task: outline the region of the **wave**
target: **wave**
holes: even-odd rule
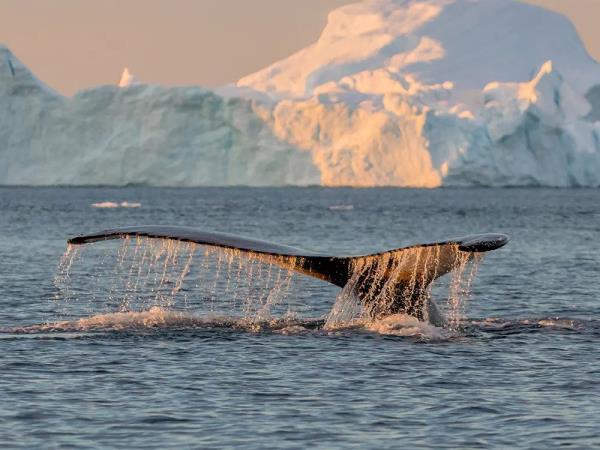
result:
[[[223,328],[248,332],[267,332],[285,335],[292,335],[310,333],[325,335],[356,332],[371,333],[379,335],[411,338],[422,341],[446,341],[459,339],[478,333],[528,332],[543,329],[582,332],[588,327],[595,328],[592,324],[581,320],[565,318],[527,319],[504,319],[492,318],[465,320],[459,327],[450,329],[435,326],[404,314],[392,315],[375,321],[355,320],[330,327],[326,326],[326,321],[320,318],[276,318],[259,320],[239,317],[201,315],[155,307],[148,310],[139,312],[119,312],[99,314],[80,319],[51,322],[20,327],[1,329],[0,333],[13,335],[24,334],[101,332],[137,331],[154,329],[159,330],[178,330],[202,328]]]
[[[575,319],[554,317],[556,318],[511,319],[489,318],[478,320],[471,320],[469,323],[471,327],[483,331],[508,331],[518,329],[525,329],[529,330],[536,329],[553,329],[560,330],[583,331],[586,329],[586,321]],[[592,325],[592,321],[587,321],[587,326]]]
[[[354,210],[354,205],[350,204],[340,204],[338,205],[333,205],[329,206],[329,210],[336,211],[350,211]]]
[[[186,328],[203,327],[220,324],[227,326],[231,325],[232,321],[215,317],[203,317],[156,307],[152,308],[146,311],[138,312],[120,312],[99,314],[77,320],[52,322],[10,329],[11,333],[35,333],[58,332],[97,331],[114,331],[159,328]]]
[[[202,316],[190,313],[170,310],[159,307],[153,307],[149,310],[138,312],[120,312],[100,314],[75,320],[59,321],[1,330],[3,333],[20,334],[63,332],[116,331],[130,331],[150,329],[229,328],[252,332],[266,331],[286,335],[313,332],[332,334],[354,330],[361,330],[378,334],[409,337],[431,340],[447,339],[452,336],[453,332],[420,321],[412,317],[401,314],[390,316],[380,320],[372,321],[357,320],[331,327],[325,327],[325,320],[318,318],[313,319],[279,318],[260,320],[222,316]]]

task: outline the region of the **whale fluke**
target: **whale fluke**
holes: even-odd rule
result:
[[[192,228],[172,226],[137,226],[111,229],[95,233],[74,237],[67,242],[72,245],[81,245],[100,241],[133,237],[157,238],[181,241],[232,250],[333,284],[343,288],[348,288],[360,298],[369,313],[375,317],[402,312],[422,319],[427,318],[427,289],[431,282],[454,269],[460,261],[467,261],[473,254],[491,251],[503,247],[509,240],[508,236],[501,234],[482,234],[388,250],[372,254],[348,256],[334,256],[226,233],[212,232]]]

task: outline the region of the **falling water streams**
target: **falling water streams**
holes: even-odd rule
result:
[[[152,311],[191,312],[204,317],[225,317],[251,326],[273,320],[301,318],[302,306],[294,298],[294,293],[303,289],[295,286],[296,280],[308,278],[294,271],[304,263],[299,257],[269,255],[171,240],[135,237],[123,239],[118,248],[97,244],[86,245],[98,256],[89,258],[97,264],[92,277],[79,281],[74,269],[81,257],[82,246],[69,245],[58,266],[55,281],[58,292],[54,299],[62,316],[67,319],[111,313],[140,313]],[[428,318],[428,303],[431,296],[431,281],[436,279],[438,269],[444,262],[438,245],[357,258],[351,263],[349,279],[326,314],[324,328],[332,330],[351,326],[358,326],[391,309],[398,294],[414,301],[413,308],[424,310],[424,320]],[[446,308],[447,328],[458,331],[464,318],[472,283],[481,259],[480,255],[462,252],[455,248],[453,252],[452,271]]]

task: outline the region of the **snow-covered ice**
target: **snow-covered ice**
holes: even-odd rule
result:
[[[196,87],[169,87],[141,84],[126,69],[119,85],[90,88],[70,98],[62,97],[37,79],[6,47],[0,47],[0,184],[139,184],[185,186],[210,185],[305,185],[396,186],[489,185],[600,186],[600,65],[588,55],[572,24],[562,15],[512,0],[366,0],[331,11],[326,26],[317,42],[232,85],[213,90]]]
[[[127,87],[135,85],[141,84],[138,78],[133,74],[129,71],[128,67],[125,67],[122,73],[120,80],[118,84],[119,87]]]

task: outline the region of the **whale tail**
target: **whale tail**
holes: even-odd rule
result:
[[[372,254],[351,256],[334,256],[273,243],[225,233],[211,232],[185,227],[153,226],[138,226],[112,229],[72,238],[67,242],[72,245],[81,245],[100,241],[133,237],[142,237],[174,240],[221,248],[232,251],[319,279],[349,290],[358,297],[371,317],[382,317],[390,314],[403,313],[422,319],[428,319],[435,310],[428,300],[428,287],[433,281],[468,261],[476,254],[498,249],[506,244],[510,238],[502,234],[484,234],[394,249]]]

